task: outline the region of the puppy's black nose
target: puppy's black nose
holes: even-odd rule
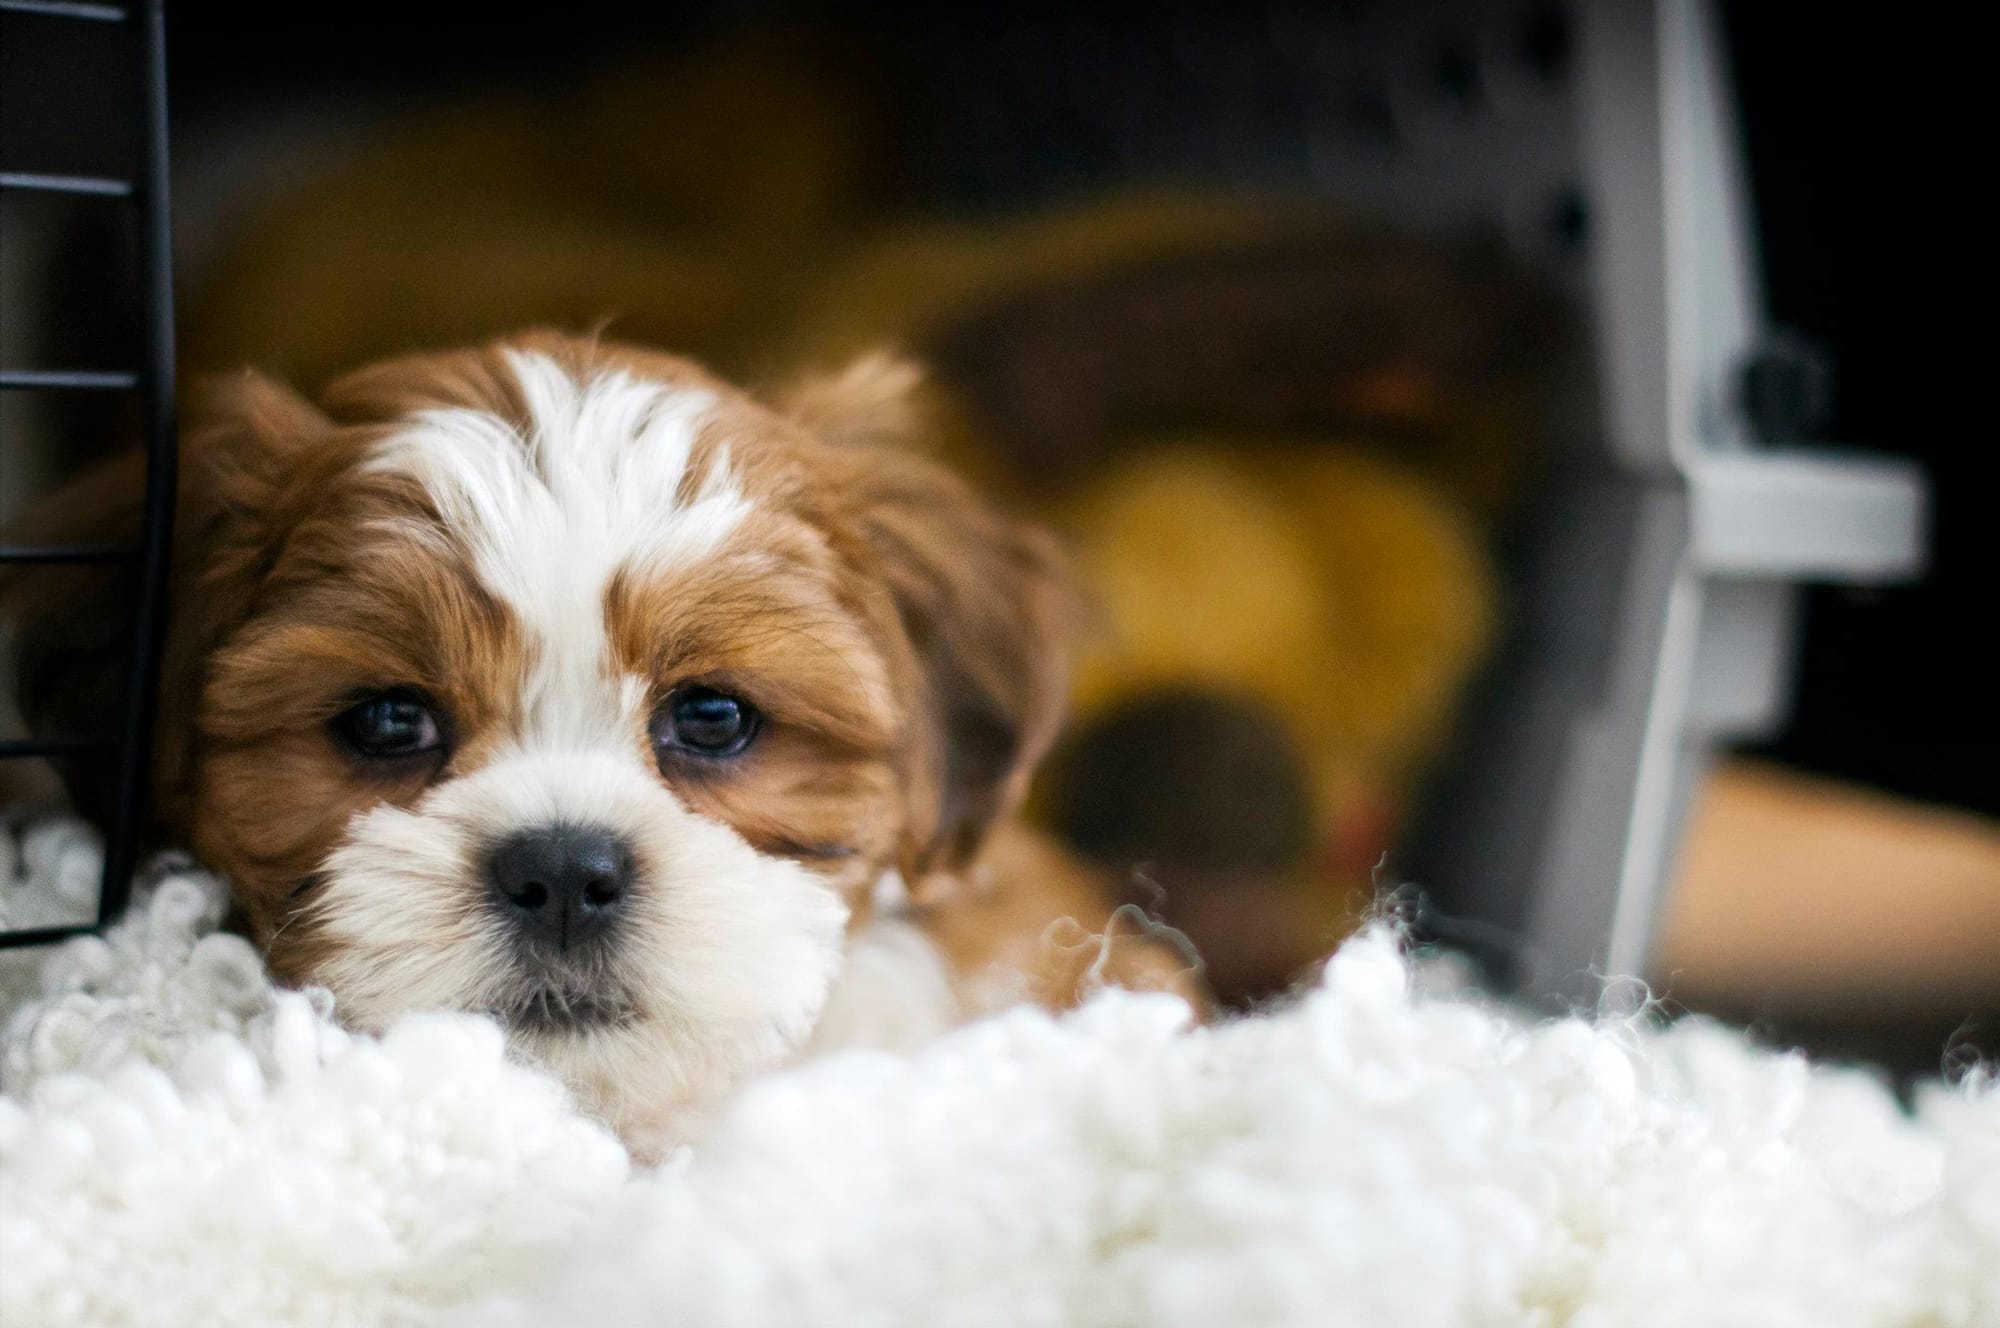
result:
[[[502,909],[532,943],[556,950],[571,950],[597,939],[613,924],[627,896],[632,873],[632,855],[620,838],[606,829],[555,824],[515,833],[493,849],[489,867],[492,888]]]

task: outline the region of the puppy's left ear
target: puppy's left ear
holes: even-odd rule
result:
[[[1084,599],[1057,539],[1000,511],[948,470],[918,454],[927,423],[918,370],[901,361],[873,356],[840,374],[813,381],[784,399],[792,418],[831,443],[828,530],[859,586],[859,598],[874,607],[911,683],[910,816],[901,870],[913,884],[931,873],[959,869],[975,857],[992,825],[1019,809],[1034,767],[1048,751],[1061,722],[1073,658],[1087,619]]]

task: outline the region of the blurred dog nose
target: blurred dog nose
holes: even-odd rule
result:
[[[518,832],[500,843],[491,854],[489,870],[492,887],[502,909],[532,943],[558,951],[575,949],[600,937],[614,923],[628,894],[632,871],[632,855],[620,837],[606,829],[555,824]]]

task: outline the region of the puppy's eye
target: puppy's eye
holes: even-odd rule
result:
[[[437,713],[418,693],[399,687],[364,700],[335,717],[331,723],[336,734],[355,751],[369,757],[398,757],[434,751],[442,746],[441,726]]]
[[[696,686],[676,692],[653,722],[653,738],[656,749],[685,751],[708,757],[734,756],[744,750],[755,737],[761,722],[758,712],[748,702],[712,688]]]

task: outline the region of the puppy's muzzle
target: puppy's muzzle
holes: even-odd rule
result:
[[[618,834],[599,827],[558,824],[525,829],[509,836],[492,850],[487,867],[495,904],[530,947],[551,955],[576,952],[597,944],[614,929],[630,895],[634,867],[632,851]]]

